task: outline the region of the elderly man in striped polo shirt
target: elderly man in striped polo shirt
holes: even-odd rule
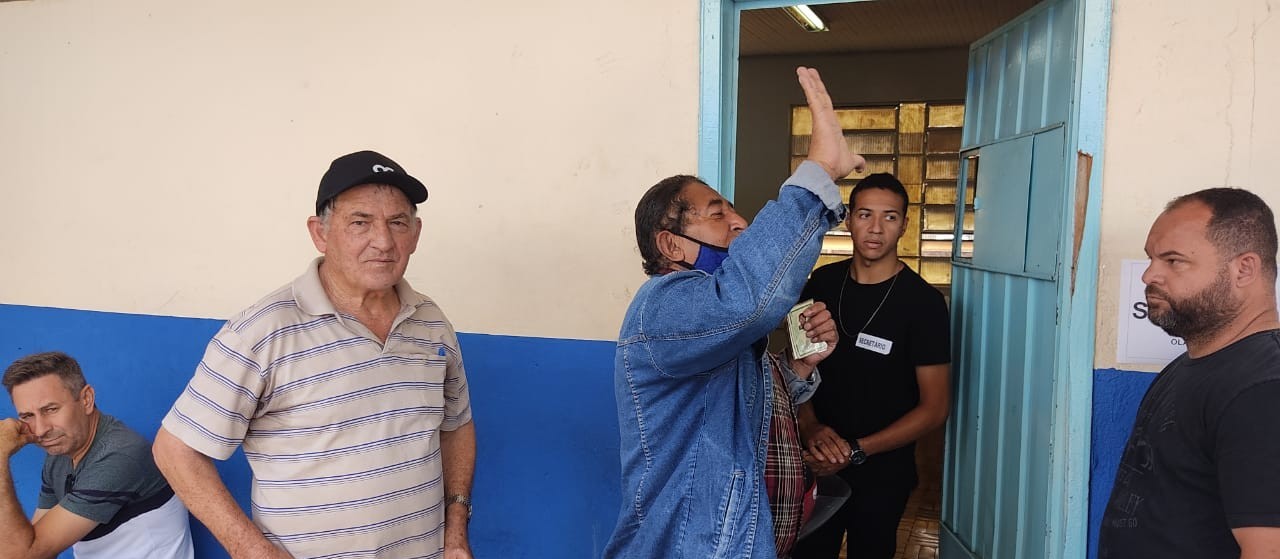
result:
[[[228,321],[210,343],[189,384],[165,418],[154,447],[156,462],[175,490],[233,557],[471,557],[466,535],[476,443],[463,364],[453,327],[431,299],[413,290],[403,276],[422,229],[415,206],[428,198],[425,187],[390,159],[368,150],[337,158],[321,181],[314,216],[307,221],[314,244],[321,254],[302,275]],[[210,460],[226,459],[241,445],[253,471],[252,521],[237,507]]]

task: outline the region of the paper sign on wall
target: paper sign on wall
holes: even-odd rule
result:
[[[1120,303],[1118,327],[1117,362],[1122,363],[1166,364],[1185,351],[1185,342],[1180,338],[1170,336],[1147,319],[1147,305],[1145,295],[1145,287],[1141,278],[1149,263],[1149,260],[1123,260],[1121,272]]]
[[[1117,363],[1138,363],[1164,365],[1171,361],[1185,351],[1185,342],[1180,338],[1170,336],[1147,319],[1147,308],[1144,285],[1141,278],[1150,260],[1122,260],[1119,306],[1117,353]],[[1276,290],[1280,294],[1280,280]]]

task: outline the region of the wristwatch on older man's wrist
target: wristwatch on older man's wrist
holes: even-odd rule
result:
[[[446,508],[451,505],[457,503],[463,504],[466,508],[467,512],[467,519],[470,520],[472,513],[472,503],[468,496],[461,494],[455,494],[446,497],[445,502]]]

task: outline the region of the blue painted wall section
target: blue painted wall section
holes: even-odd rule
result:
[[[514,558],[598,558],[616,520],[620,499],[617,420],[612,390],[613,342],[464,334],[459,335],[465,359],[479,441],[471,541],[476,556]],[[179,392],[184,388],[207,343],[224,321],[108,313],[0,304],[0,368],[25,354],[51,350],[66,351],[80,362],[90,383],[96,387],[100,407],[150,438]],[[34,506],[44,454],[38,447],[26,447],[13,458],[16,491],[28,513]],[[251,473],[241,453],[217,466],[236,499],[247,508]],[[199,558],[227,557],[218,544],[198,522],[193,522]],[[14,416],[10,399],[0,397],[0,417]]]
[[[1101,518],[1111,492],[1119,462],[1134,422],[1139,405],[1149,386],[1157,376],[1151,373],[1137,372],[1110,369],[1099,369],[1094,372],[1090,480],[1088,558],[1093,559],[1097,558],[1097,542]]]

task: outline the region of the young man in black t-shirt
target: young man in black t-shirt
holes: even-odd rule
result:
[[[1167,366],[1148,389],[1140,407],[1100,526],[1099,559],[1147,558],[1251,559],[1280,557],[1280,409],[1280,320],[1276,314],[1277,238],[1274,214],[1258,196],[1240,189],[1214,188],[1182,196],[1169,204],[1150,229],[1145,249],[1152,262],[1143,275],[1150,320],[1168,333],[1185,339],[1187,351]]]
[[[895,551],[898,524],[917,479],[914,455],[915,441],[945,423],[950,403],[949,361],[949,316],[944,296],[898,259],[897,244],[906,229],[907,192],[893,175],[878,173],[861,180],[851,193],[847,221],[855,249],[854,258],[815,269],[801,297],[824,302],[838,325],[841,342],[823,364],[823,385],[799,411],[800,433],[807,450],[806,463],[819,475],[839,474],[853,490],[844,507],[824,526],[796,545],[793,555],[796,559],[833,559],[838,556],[842,537],[847,530],[849,559],[891,559]]]

